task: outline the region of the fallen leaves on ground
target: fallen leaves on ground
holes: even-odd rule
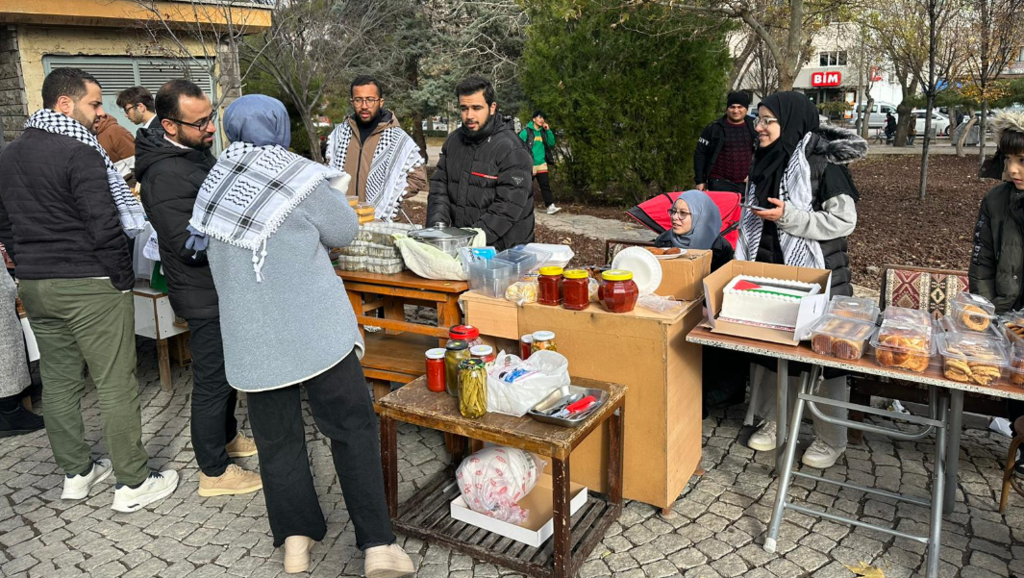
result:
[[[857,565],[843,565],[849,570],[858,576],[865,578],[885,578],[882,570],[876,567],[871,566],[862,561]]]

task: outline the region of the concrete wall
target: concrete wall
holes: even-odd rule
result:
[[[0,27],[0,129],[3,133],[3,141],[9,143],[20,135],[23,131],[22,126],[27,117],[28,109],[25,89],[22,77],[22,66],[19,48],[19,40],[16,27],[12,26]]]

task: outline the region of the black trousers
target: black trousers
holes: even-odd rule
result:
[[[731,181],[719,179],[709,179],[709,180],[706,186],[706,190],[711,191],[718,191],[744,193],[745,189],[746,183],[736,183]]]
[[[230,462],[224,446],[237,435],[238,424],[234,414],[237,404],[237,391],[230,386],[226,377],[222,338],[219,318],[207,319],[187,319],[190,332],[190,347],[192,358],[193,386],[191,405],[191,436],[197,463],[201,471],[208,476],[217,477],[223,474]]]
[[[354,524],[357,546],[361,550],[375,546],[391,544],[396,542],[386,504],[379,440],[379,429],[367,384],[357,357],[354,352],[332,368],[302,383],[316,426],[331,442],[332,456],[349,516]],[[326,534],[326,525],[315,489],[308,456],[299,385],[247,394],[250,422],[259,453],[263,490],[275,546],[280,546],[288,536],[308,536],[320,542]]]
[[[554,204],[553,196],[550,185],[549,172],[543,172],[535,174],[534,178],[538,184],[545,206],[549,206]]]

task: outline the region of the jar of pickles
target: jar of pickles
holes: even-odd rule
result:
[[[562,280],[563,268],[554,266],[540,267],[538,282],[538,303],[543,305],[556,306],[562,302]]]
[[[493,347],[489,345],[478,345],[470,348],[470,353],[472,358],[478,358],[484,361],[484,363],[489,365],[495,361],[496,355]]]
[[[464,417],[472,419],[478,418],[487,413],[487,376],[485,363],[481,359],[472,358],[461,361],[458,368],[459,384],[459,404],[460,412]]]
[[[584,269],[573,269],[564,271],[563,276],[563,307],[572,310],[582,310],[589,306],[589,289],[590,281],[589,274]]]
[[[473,326],[467,325],[456,325],[449,328],[449,342],[457,340],[466,342],[470,348],[482,344],[479,329]]]
[[[624,270],[610,270],[602,273],[603,282],[599,289],[599,298],[609,311],[615,313],[625,313],[634,310],[638,297],[638,287],[634,281],[632,272]]]
[[[555,340],[555,333],[550,331],[539,331],[532,334],[531,353],[544,350],[557,351],[557,348]]]
[[[453,397],[458,397],[458,374],[459,364],[463,361],[471,357],[468,343],[461,340],[450,340],[446,347],[445,359],[446,377],[446,392]]]

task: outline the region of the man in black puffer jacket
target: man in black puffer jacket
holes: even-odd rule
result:
[[[430,184],[426,223],[428,227],[438,223],[458,227],[480,228],[486,232],[486,244],[501,251],[519,244],[532,242],[534,237],[534,205],[532,189],[532,158],[514,131],[511,120],[498,113],[493,88],[489,81],[471,76],[456,86],[456,92],[459,102],[463,126],[446,140]]]
[[[230,458],[250,456],[256,453],[255,443],[238,431],[236,417],[237,393],[227,382],[220,325],[218,297],[205,252],[186,248],[185,244],[190,235],[187,229],[199,189],[216,160],[211,153],[216,126],[210,101],[198,86],[186,80],[173,80],[162,86],[156,97],[156,109],[161,124],[137,132],[135,171],[140,184],[143,204],[157,235],[162,267],[167,280],[170,300],[176,314],[186,319],[189,327],[193,377],[191,433],[197,462],[200,468],[199,496],[208,496],[249,493],[263,488],[260,476],[230,463]]]

